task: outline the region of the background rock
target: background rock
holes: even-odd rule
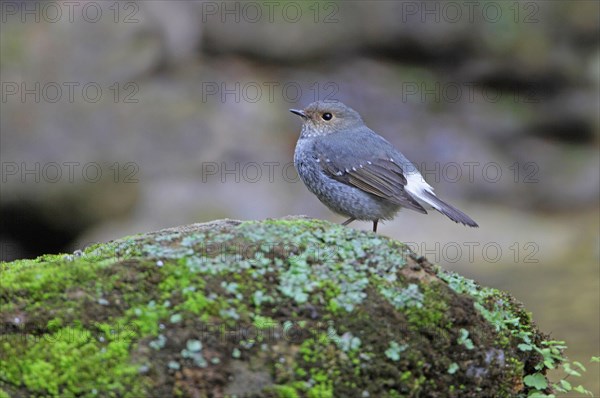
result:
[[[464,210],[482,226],[477,231],[460,228],[438,214],[400,213],[396,220],[382,226],[381,233],[410,243],[445,267],[458,267],[451,249],[458,247],[461,260],[478,244],[473,256],[488,266],[461,266],[462,273],[511,292],[533,309],[543,329],[559,331],[558,339],[572,340],[572,357],[587,364],[590,352],[599,353],[600,271],[599,235],[600,223],[599,87],[600,69],[598,1],[558,2],[278,2],[271,20],[267,3],[177,1],[76,3],[72,20],[66,3],[3,1],[0,24],[0,153],[2,169],[0,204],[0,257],[6,260],[74,250],[128,234],[218,218],[258,219],[298,214],[341,222],[307,191],[290,166],[301,123],[287,111],[318,99],[339,99],[359,111],[369,126],[387,138],[421,169],[440,196]],[[600,394],[600,380],[589,380],[596,395]],[[52,7],[61,7],[61,17],[53,18]],[[368,223],[354,223],[353,228],[369,229]],[[252,7],[261,7],[261,18],[252,13]],[[296,8],[302,10],[298,20],[291,12]],[[501,249],[497,261],[491,250]],[[95,21],[96,6],[102,11]]]

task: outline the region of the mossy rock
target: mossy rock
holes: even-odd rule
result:
[[[288,218],[255,222],[219,221],[162,230],[101,244],[67,255],[53,255],[1,264],[0,396],[118,397],[165,396],[200,397],[501,397],[526,396],[530,391],[523,381],[526,375],[540,376],[542,356],[527,347],[541,347],[546,337],[538,331],[527,312],[510,295],[445,271],[414,255],[405,245],[383,236],[306,218]]]

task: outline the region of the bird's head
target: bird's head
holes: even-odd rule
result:
[[[363,125],[363,122],[359,114],[351,108],[340,102],[334,102],[318,101],[310,104],[302,110],[290,109],[291,112],[298,115],[303,119],[303,123],[301,135],[304,138],[316,136],[322,136]]]

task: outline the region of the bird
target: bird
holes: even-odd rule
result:
[[[303,123],[294,154],[294,164],[299,176],[308,189],[326,206],[332,211],[349,218],[341,224],[347,225],[356,220],[373,222],[373,232],[377,232],[377,227],[380,220],[392,220],[401,208],[410,209],[427,215],[426,206],[434,209],[456,222],[471,227],[479,227],[476,222],[460,210],[438,198],[433,189],[424,179],[416,167],[398,150],[384,138],[366,126],[358,112],[338,101],[316,101],[301,109],[290,109],[291,112],[301,117]]]

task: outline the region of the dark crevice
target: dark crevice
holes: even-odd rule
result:
[[[3,204],[0,208],[0,243],[1,247],[0,254],[0,260],[7,261],[24,258],[34,258],[41,255],[64,252],[68,249],[69,245],[82,231],[78,229],[54,225],[45,215],[40,208],[28,202],[14,202]]]

